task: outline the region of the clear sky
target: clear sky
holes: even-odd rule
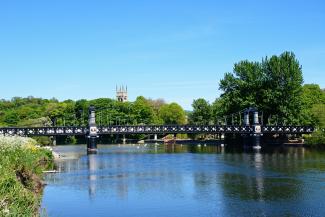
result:
[[[190,109],[193,98],[203,97],[212,102],[219,95],[218,84],[225,72],[232,71],[233,64],[241,60],[260,60],[264,57],[282,53],[287,50],[295,53],[303,68],[305,83],[318,83],[321,87],[325,88],[325,5],[324,1],[304,0],[274,0],[270,1],[254,0],[229,0],[225,1],[211,0],[114,0],[90,1],[76,0],[54,0],[50,1],[38,0],[0,0],[0,98],[10,99],[15,96],[33,96],[46,98],[71,99],[107,97],[115,98],[115,85],[128,85],[130,100],[134,100],[139,95],[154,98],[163,98],[169,102],[176,101],[186,109]]]

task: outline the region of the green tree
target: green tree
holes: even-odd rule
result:
[[[222,124],[224,121],[223,115],[227,113],[225,106],[224,108],[225,102],[225,98],[220,97],[215,100],[211,106],[212,117],[211,120],[216,124]]]
[[[302,105],[303,107],[301,116],[302,122],[302,124],[307,125],[318,125],[320,120],[318,120],[318,115],[322,115],[321,105],[323,104],[324,106],[325,102],[325,92],[316,84],[305,84],[302,89],[302,98],[301,96],[302,101]]]
[[[302,86],[303,80],[301,67],[293,52],[285,52],[278,56],[273,56],[269,59],[266,57],[261,63],[257,62],[242,61],[234,65],[234,69],[232,73],[226,73],[224,77],[220,82],[220,90],[224,91],[221,97],[225,115],[234,113],[248,107],[253,106],[264,112],[265,122],[269,118],[277,118],[279,122],[286,123],[296,124],[300,122],[299,117],[301,113],[302,106],[301,102]]]
[[[199,124],[204,125],[209,124],[212,118],[212,108],[210,104],[205,99],[199,98],[201,99],[194,100],[192,104],[193,110],[193,111],[190,115],[189,120],[191,124]]]
[[[263,69],[265,76],[265,82],[263,82],[263,99],[262,103],[261,108],[267,116],[276,114],[281,122],[286,122],[292,124],[297,124],[301,121],[299,118],[301,114],[302,106],[301,99],[303,78],[302,74],[302,70],[301,66],[295,56],[292,52],[285,52],[279,56],[272,56],[268,61],[267,57],[263,62]]]
[[[150,124],[154,122],[154,113],[153,109],[150,105],[150,104],[143,96],[139,96],[134,103],[134,109],[136,122],[139,124],[139,123],[144,124]]]
[[[46,105],[46,114],[52,121],[53,122],[57,122],[57,125],[59,125],[63,124],[64,111],[66,108],[66,104],[64,103],[55,103],[53,102]],[[61,118],[60,120],[57,118]]]
[[[159,114],[165,125],[166,124],[177,124],[181,125],[186,123],[186,117],[185,112],[181,106],[176,103],[172,103],[170,104],[166,104],[160,107]]]
[[[311,110],[312,115],[315,120],[315,125],[319,127],[317,128],[324,129],[325,129],[325,103],[321,103],[323,104],[314,104]]]

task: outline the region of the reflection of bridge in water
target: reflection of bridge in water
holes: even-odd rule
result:
[[[244,115],[244,120],[243,124],[236,125],[233,123],[230,125],[160,125],[122,126],[97,126],[96,119],[95,108],[91,106],[89,109],[89,119],[87,127],[72,126],[70,127],[47,127],[25,128],[17,128],[13,127],[9,128],[0,128],[0,134],[7,135],[32,136],[65,136],[84,135],[87,139],[88,151],[96,151],[97,147],[97,140],[100,135],[110,135],[151,134],[155,135],[160,134],[184,134],[239,134],[254,147],[260,147],[260,137],[266,134],[308,134],[313,132],[314,128],[310,126],[273,126],[261,124],[259,120],[260,118],[257,109],[253,108],[249,108],[243,111]],[[253,115],[252,121],[250,121],[250,116],[251,112]]]
[[[237,150],[233,152],[219,146],[175,145],[158,145],[158,153],[152,146],[148,147],[139,144],[140,148],[130,145],[107,148],[99,155],[83,155],[78,159],[57,161],[58,170],[62,173],[48,174],[47,178],[50,183],[57,185],[70,185],[77,189],[87,190],[90,199],[96,198],[96,194],[109,194],[125,200],[134,189],[141,192],[172,188],[177,191],[187,182],[192,183],[194,196],[202,188],[217,188],[216,183],[222,186],[222,192],[227,195],[235,195],[246,200],[253,200],[264,201],[276,199],[289,199],[301,194],[303,183],[288,177],[288,174],[300,174],[309,164],[310,168],[325,169],[320,167],[322,163],[311,165],[309,159],[316,159],[311,153],[302,148],[294,148],[283,151],[274,151],[267,153],[244,151]],[[214,153],[216,157],[198,154],[177,156],[173,155],[159,155],[167,152],[174,153]],[[186,167],[193,167],[195,172],[191,176],[187,177]],[[206,198],[214,197],[213,191],[204,191]],[[186,162],[187,166],[181,166],[174,170],[172,165],[181,165],[182,160]],[[289,186],[280,184],[285,181],[293,184]],[[225,166],[219,167],[219,162],[225,162]],[[216,168],[215,172],[211,172],[211,165]],[[199,199],[203,195],[197,195]]]

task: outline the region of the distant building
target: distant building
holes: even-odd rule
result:
[[[121,102],[125,102],[128,101],[128,97],[127,86],[126,87],[122,86],[119,87],[119,89],[116,85],[116,97],[117,101]]]

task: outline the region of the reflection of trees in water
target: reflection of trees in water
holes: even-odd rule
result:
[[[318,153],[314,151],[307,150],[303,148],[271,148],[273,149],[265,150],[260,153],[256,153],[253,151],[249,151],[243,152],[241,151],[236,153],[232,152],[230,153],[226,152],[223,157],[224,162],[228,165],[235,166],[240,168],[261,166],[265,169],[263,171],[280,173],[283,175],[296,175],[303,172],[307,170],[312,170],[325,171],[325,153]],[[259,154],[259,159],[257,162],[255,158]]]
[[[229,173],[225,173],[222,178],[222,188],[226,195],[231,197],[236,196],[240,197],[240,199],[245,200],[270,201],[268,200],[282,200],[294,198],[299,196],[302,192],[303,183],[297,179],[289,178],[269,178],[261,176],[252,176],[241,174]]]
[[[311,170],[317,170],[324,171],[325,167],[324,160],[324,155],[318,155],[318,160],[316,157],[314,152],[307,151],[302,148],[280,148],[276,149],[268,150],[264,153],[256,153],[252,152],[248,153],[238,153],[224,154],[223,157],[224,162],[231,167],[222,175],[222,183],[224,192],[228,195],[234,195],[247,200],[278,200],[294,198],[298,197],[303,194],[304,188],[304,181],[297,177],[301,174]]]
[[[166,153],[222,153],[223,150],[224,152],[224,148],[219,145],[215,145],[195,144],[190,145],[176,144],[161,144],[159,145],[151,145],[152,147],[147,150],[147,153],[153,153],[157,154]]]
[[[126,199],[131,192],[143,193],[160,191],[179,197],[186,195],[192,189],[196,198],[203,200],[215,199],[220,195],[222,201],[222,194],[217,196],[216,192],[222,192],[228,197],[236,197],[246,200],[255,200],[259,201],[272,200],[284,200],[299,196],[305,190],[303,181],[294,178],[307,170],[325,171],[325,153],[317,153],[300,148],[278,149],[267,150],[261,153],[236,151],[230,151],[219,146],[207,145],[185,145],[171,144],[157,146],[157,152],[154,146],[148,148],[147,153],[159,153],[157,154],[147,154],[130,152],[115,152],[82,157],[78,159],[58,162],[57,167],[62,173],[46,175],[47,182],[53,185],[60,185],[83,190],[88,190],[91,197],[95,197],[97,193]],[[189,155],[158,155],[164,153],[169,152],[174,153],[222,153],[210,158],[201,154]],[[189,168],[190,173],[184,172]]]
[[[80,190],[88,190],[90,198],[97,196],[95,194],[102,194],[114,196],[121,198],[127,198],[130,191],[144,192],[153,191],[165,191],[174,195],[183,195],[182,188],[184,182],[182,174],[180,174],[172,170],[171,162],[177,160],[177,156],[170,161],[167,159],[162,161],[161,157],[154,155],[146,155],[130,153],[122,153],[124,154],[94,155],[85,156],[77,160],[70,160],[58,162],[57,166],[63,173],[51,174],[45,179],[52,185],[61,185]]]
[[[194,197],[199,200],[202,200],[207,202],[216,201],[216,197],[220,196],[217,194],[220,190],[219,183],[219,176],[218,174],[214,174],[203,172],[197,172],[195,173],[194,174],[194,184],[195,188]]]
[[[196,144],[189,145],[175,144],[174,144],[165,144],[163,145],[164,149],[163,148],[162,152],[169,153],[211,153],[221,153],[222,149],[223,149],[221,146],[217,145]]]

